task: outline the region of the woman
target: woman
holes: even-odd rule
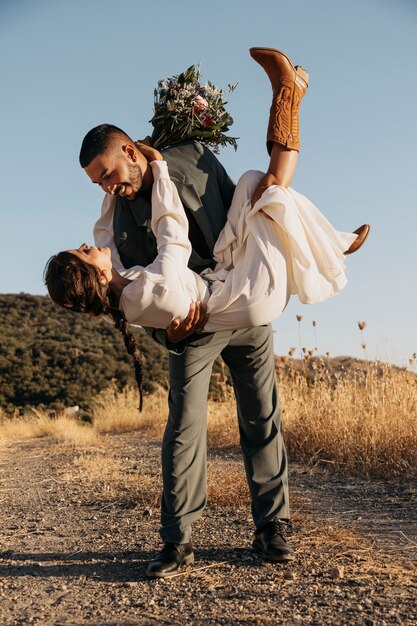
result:
[[[289,188],[296,166],[299,148],[298,115],[299,104],[307,89],[308,75],[302,68],[293,66],[285,55],[275,50],[253,47],[251,54],[262,66],[270,78],[274,94],[267,139],[270,162],[267,174],[251,171],[243,175],[237,186],[226,224],[214,248],[215,268],[205,270],[200,276],[187,268],[191,247],[188,238],[188,223],[176,189],[169,177],[167,166],[158,152],[153,150],[151,165],[154,180],[152,191],[152,229],[157,239],[158,255],[152,264],[145,268],[133,282],[119,275],[112,266],[109,250],[82,245],[79,249],[60,253],[48,261],[45,279],[51,298],[59,305],[96,316],[110,315],[124,335],[129,352],[137,356],[137,348],[127,330],[126,322],[138,325],[167,328],[174,317],[186,318],[191,301],[206,303],[209,315],[204,331],[235,330],[269,323],[283,311],[292,293],[297,293],[303,303],[319,302],[339,292],[346,284],[344,255],[361,246],[370,228],[363,226],[354,234],[337,232],[317,209],[306,198]],[[135,364],[140,379],[140,366]]]

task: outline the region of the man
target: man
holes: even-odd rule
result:
[[[166,577],[174,575],[180,566],[194,561],[190,526],[201,516],[207,500],[206,475],[206,421],[208,388],[214,361],[220,354],[230,370],[236,397],[241,444],[252,502],[252,513],[255,524],[254,549],[266,560],[280,562],[293,560],[293,552],[286,542],[285,532],[290,516],[289,511],[286,455],[281,432],[281,414],[275,381],[272,329],[270,325],[231,332],[201,333],[208,315],[202,303],[193,303],[185,320],[175,319],[167,330],[145,329],[154,339],[169,349],[170,390],[168,419],[162,445],[163,491],[161,509],[161,536],[164,543],[163,549],[150,564],[147,571],[148,577]],[[146,154],[152,159],[152,149],[139,148],[122,130],[110,125],[101,125],[91,130],[83,140],[80,155],[80,163],[93,183],[100,185],[106,193],[100,217],[94,228],[95,245],[111,247],[114,267],[125,277],[135,279],[139,265],[143,266],[152,262],[156,255],[155,239],[150,229],[151,213],[150,196],[153,180]],[[193,250],[189,265],[197,273],[212,264],[213,246],[224,224],[235,188],[224,169],[209,149],[194,141],[186,141],[163,151],[172,179],[178,190],[189,221],[189,235]]]

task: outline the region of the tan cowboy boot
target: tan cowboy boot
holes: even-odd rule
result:
[[[358,236],[348,249],[343,253],[346,255],[352,254],[358,250],[365,242],[370,232],[370,225],[364,224],[353,232]]]
[[[272,143],[276,142],[290,150],[300,150],[299,134],[299,109],[300,103],[308,88],[308,72],[299,66],[293,66],[289,58],[281,52],[275,49],[254,47],[250,49],[250,56],[263,67],[271,82],[273,93],[273,100],[271,108],[267,136],[267,150],[271,155]]]

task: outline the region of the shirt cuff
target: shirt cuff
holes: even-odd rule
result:
[[[166,161],[158,160],[150,161],[150,165],[152,170],[154,181],[161,179],[166,179],[170,180],[167,163]]]

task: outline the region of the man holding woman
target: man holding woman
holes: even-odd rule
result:
[[[161,536],[165,546],[148,567],[147,575],[151,577],[173,576],[181,565],[192,562],[191,526],[201,515],[206,503],[206,403],[211,371],[215,359],[221,355],[231,372],[236,397],[241,444],[252,502],[252,511],[255,527],[254,549],[265,559],[279,562],[293,559],[293,552],[286,541],[285,533],[290,517],[288,496],[287,463],[281,428],[281,415],[276,386],[271,325],[235,330],[223,330],[213,333],[201,333],[207,319],[205,305],[193,303],[185,320],[174,319],[167,329],[148,329],[151,335],[169,349],[170,386],[168,419],[162,446],[163,491],[161,517]],[[155,260],[158,252],[152,227],[151,192],[153,184],[152,169],[144,155],[122,130],[104,124],[91,130],[84,139],[80,155],[80,163],[93,182],[99,184],[107,193],[94,233],[97,246],[110,248],[113,267],[124,281],[135,280],[141,271]],[[184,206],[189,225],[189,236],[192,246],[189,267],[199,273],[213,266],[213,247],[226,221],[235,186],[210,150],[195,142],[185,142],[163,152],[173,182]],[[274,94],[268,138],[268,150],[271,156],[270,167],[254,191],[253,204],[272,184],[287,188],[295,170],[298,151],[298,108],[307,88],[308,74],[301,68],[294,68],[286,56],[276,51],[258,48],[250,53],[264,68],[271,79]],[[360,245],[368,232],[363,230],[352,238],[350,252]],[[79,248],[80,255],[90,255],[90,248]]]

